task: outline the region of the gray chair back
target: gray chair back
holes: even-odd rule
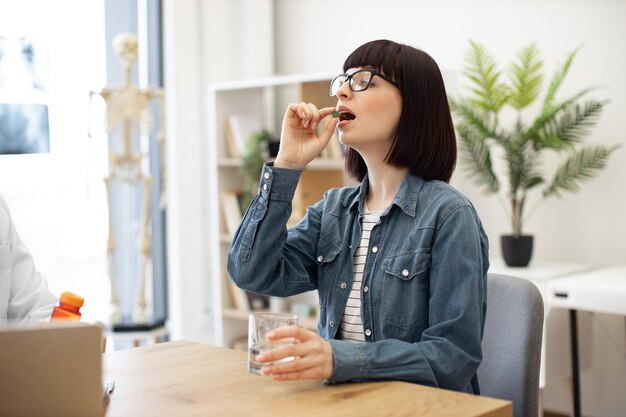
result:
[[[487,308],[485,325],[482,343],[483,360],[478,370],[478,376],[481,395],[513,401],[513,417],[537,417],[539,410],[539,378],[544,310],[542,295],[534,284],[524,279],[490,273],[488,277],[487,294]]]

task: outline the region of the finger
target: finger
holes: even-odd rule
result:
[[[320,133],[319,138],[324,147],[326,147],[331,139],[335,131],[336,127],[338,123],[338,118],[332,117],[325,126],[324,130]],[[333,107],[327,107],[319,110],[320,117],[323,118],[327,117],[333,114],[337,110]]]
[[[293,349],[286,348],[281,352],[277,352],[271,362],[278,361],[287,358],[294,358],[293,360],[277,363],[270,363],[263,367],[270,374],[293,372],[311,367],[323,365],[323,352],[314,350],[302,349],[296,348],[294,345]],[[272,353],[276,352],[278,349],[272,352]],[[267,359],[268,355],[263,359]]]
[[[274,377],[276,379],[301,379],[305,377],[312,378],[321,378],[322,372],[320,367],[316,366],[306,366],[294,368],[290,368],[290,370],[282,369],[275,366],[263,366],[262,369],[263,374]],[[297,361],[293,361],[294,363]]]
[[[310,107],[309,108],[309,103],[303,102],[301,102],[298,106],[298,114],[301,119],[301,123],[304,128],[308,128],[311,122],[312,116],[313,118],[313,113]]]
[[[304,105],[308,104],[303,102],[301,103],[290,103],[287,108],[287,112],[291,114],[291,115],[295,115],[301,118],[305,118],[306,114],[305,112],[299,112],[301,104],[306,104]],[[336,111],[336,107],[326,107],[317,110],[321,119],[332,114],[332,113]]]
[[[299,103],[290,103],[287,108],[287,115],[291,116],[295,116],[299,117],[298,108],[299,110]]]
[[[314,130],[317,126],[319,122],[320,118],[320,116],[318,108],[312,103],[308,103],[307,105],[311,113],[310,123],[310,127]]]
[[[259,362],[272,362],[291,357],[297,357],[304,356],[313,352],[320,352],[322,349],[317,348],[308,341],[307,344],[301,343],[294,343],[291,345],[271,350],[257,356],[256,359]],[[288,338],[285,340],[293,340],[293,338]]]
[[[295,372],[275,374],[265,374],[271,376],[273,380],[278,381],[300,380],[307,379],[322,379],[323,377],[319,375],[319,372],[314,368],[307,369]]]
[[[262,367],[262,372],[266,375],[274,375],[298,372],[320,365],[312,358],[306,356],[301,358],[295,358],[295,359],[277,364],[269,364]]]
[[[299,116],[302,118],[308,118],[311,116],[311,112],[308,103],[304,102],[300,102],[298,105]]]
[[[302,120],[307,118],[307,108],[305,107],[309,107],[303,102],[299,102],[301,103],[290,103],[287,108],[286,115],[287,116],[292,117],[296,117]]]
[[[283,327],[277,328],[266,334],[266,338],[269,340],[274,340],[292,337],[300,341],[305,341],[314,337],[318,337],[316,333],[307,329],[297,326],[287,326]]]
[[[320,134],[319,137],[324,147],[328,144],[332,137],[335,132],[335,129],[337,125],[338,121],[338,119],[334,118],[332,118],[327,124],[324,129]]]
[[[324,107],[326,108],[319,109],[320,118],[323,118],[330,115],[336,111],[336,108],[334,107]]]
[[[277,376],[280,378],[288,379],[311,378],[315,378],[317,379],[329,377],[332,373],[332,366],[325,362],[324,356],[320,354],[318,355],[314,354],[297,358],[292,361],[289,361],[274,365],[269,365],[262,367],[262,372],[266,375]]]

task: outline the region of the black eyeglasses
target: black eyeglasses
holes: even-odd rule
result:
[[[390,78],[375,70],[371,69],[361,69],[349,75],[347,74],[340,74],[331,80],[329,92],[330,96],[336,96],[338,89],[347,81],[351,91],[356,92],[364,91],[368,89],[374,76],[378,76],[398,88],[400,88],[398,84]]]

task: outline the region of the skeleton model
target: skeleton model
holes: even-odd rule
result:
[[[163,115],[164,101],[163,90],[156,88],[141,89],[132,83],[132,69],[137,59],[138,43],[136,35],[122,32],[113,39],[113,48],[125,68],[125,79],[122,85],[106,87],[99,92],[90,92],[90,102],[94,95],[99,95],[104,99],[106,106],[105,129],[109,135],[121,134],[122,152],[109,151],[110,173],[104,180],[107,190],[109,221],[109,227],[107,245],[108,267],[111,288],[112,323],[121,323],[122,317],[116,286],[116,278],[114,256],[116,241],[113,230],[112,191],[115,182],[121,181],[140,186],[142,191],[142,198],[138,247],[138,258],[139,264],[137,282],[137,295],[131,321],[135,324],[148,322],[146,295],[146,280],[151,272],[150,194],[152,180],[143,163],[144,156],[141,151],[133,152],[133,139],[149,134],[152,123],[150,115],[150,104],[152,100],[157,99],[159,111],[159,124],[158,141],[161,148],[161,170],[164,184],[166,183],[164,119]],[[161,208],[165,205],[166,190],[163,185]]]

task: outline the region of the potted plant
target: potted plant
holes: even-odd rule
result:
[[[590,179],[606,166],[609,156],[618,146],[591,145],[583,146],[582,143],[598,119],[607,102],[587,97],[594,87],[586,88],[564,100],[557,99],[557,93],[575,58],[577,49],[570,53],[565,61],[557,70],[544,91],[542,69],[543,63],[536,45],[532,44],[521,49],[506,71],[501,71],[488,51],[480,43],[470,42],[471,46],[463,72],[469,84],[470,92],[465,96],[450,100],[462,158],[474,182],[490,195],[506,195],[512,228],[511,235],[502,236],[502,252],[508,266],[527,266],[532,253],[532,237],[523,234],[527,199],[530,192],[541,188],[538,204],[550,197],[578,190],[582,181]],[[548,170],[545,166],[555,160],[556,169]],[[502,169],[497,170],[495,161],[501,157]]]

